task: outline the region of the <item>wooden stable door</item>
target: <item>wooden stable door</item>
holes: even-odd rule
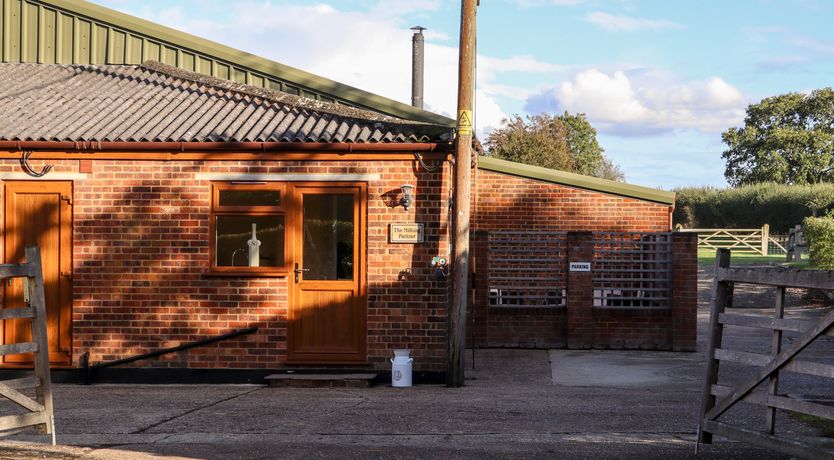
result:
[[[28,245],[39,245],[41,250],[44,284],[50,362],[54,364],[71,364],[71,222],[72,182],[37,181],[17,182],[10,181],[5,183],[4,234],[4,251],[5,263],[19,263],[25,261],[24,248]],[[4,308],[22,308],[28,299],[22,278],[4,281]],[[10,343],[31,341],[29,320],[5,320],[3,324],[3,343]],[[32,354],[4,356],[3,365],[32,365]]]
[[[288,336],[288,361],[300,363],[358,363],[366,361],[366,311],[365,278],[365,220],[366,186],[358,184],[344,185],[318,184],[314,185],[297,185],[293,187],[290,223],[290,274],[291,294]]]

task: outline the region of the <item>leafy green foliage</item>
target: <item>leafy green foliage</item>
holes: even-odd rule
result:
[[[566,112],[562,115],[552,116],[545,114],[528,116],[526,120],[517,115],[503,121],[502,126],[492,131],[484,142],[490,155],[496,158],[554,169],[620,181],[624,180],[624,173],[606,157],[596,138],[596,131],[583,114],[572,115]]]
[[[734,186],[765,182],[774,182],[786,184],[811,184],[825,182],[834,182],[834,91],[830,88],[823,88],[807,94],[790,93],[764,99],[760,103],[748,105],[744,126],[740,128],[732,128],[722,134],[722,138],[729,148],[721,155],[726,161],[725,177],[730,184]]]
[[[834,209],[834,183],[797,186],[789,186],[781,184],[765,183],[727,189],[720,189],[709,187],[685,188],[675,190],[678,194],[673,218],[675,225],[679,224],[687,228],[757,228],[769,223],[772,233],[787,233],[788,229],[802,222],[806,216],[822,216],[829,210]]]
[[[808,245],[810,259],[812,264],[817,268],[827,270],[834,270],[834,218],[830,217],[809,217],[804,220],[803,227]]]

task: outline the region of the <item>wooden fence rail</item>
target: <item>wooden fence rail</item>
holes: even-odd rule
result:
[[[767,256],[769,252],[769,245],[774,244],[783,251],[787,249],[778,241],[771,238],[769,225],[765,224],[761,228],[753,229],[734,229],[700,228],[688,229],[678,228],[677,231],[683,232],[698,233],[698,245],[699,249],[730,249],[739,253],[758,254],[763,256]]]
[[[813,360],[799,354],[821,336],[834,336],[834,309],[817,321],[809,322],[785,319],[785,288],[800,288],[834,290],[834,271],[818,271],[777,268],[730,268],[730,250],[719,249],[716,256],[716,276],[714,281],[706,368],[696,445],[711,443],[713,434],[757,445],[791,455],[815,459],[834,459],[834,452],[801,439],[794,439],[776,435],[776,409],[784,410],[834,420],[834,407],[790,397],[779,392],[780,372],[800,373],[834,380],[834,365]],[[773,316],[752,315],[725,312],[732,296],[734,283],[743,283],[776,286]],[[770,354],[730,349],[723,342],[724,327],[729,325],[771,330]],[[719,418],[741,401],[764,406],[764,430],[753,430],[739,426],[732,420]],[[756,367],[752,374],[735,385],[718,385],[721,362],[734,363]],[[784,331],[800,333],[798,337],[783,342]],[[767,384],[761,391],[755,389],[761,384]]]
[[[29,427],[35,427],[43,434],[51,435],[52,445],[56,444],[49,363],[44,290],[40,251],[38,246],[25,247],[26,263],[0,265],[0,280],[17,277],[25,277],[25,288],[28,293],[28,307],[0,309],[0,320],[17,319],[30,319],[32,341],[20,343],[7,343],[0,346],[0,355],[27,353],[34,353],[34,376],[0,381],[0,395],[28,411],[22,414],[0,416],[0,436],[15,434]],[[35,389],[35,396],[34,400],[19,390]]]

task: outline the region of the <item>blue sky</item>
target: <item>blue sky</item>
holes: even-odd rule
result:
[[[479,9],[478,28],[479,61],[476,124],[481,137],[508,115],[566,111],[587,113],[608,156],[625,171],[628,182],[662,188],[691,185],[724,186],[721,132],[743,123],[745,107],[767,96],[830,86],[834,68],[834,31],[829,24],[834,15],[834,2],[823,0],[644,1],[631,0],[483,0]],[[410,26],[426,26],[426,104],[432,111],[454,114],[460,2],[448,0],[244,1],[215,0],[95,0],[101,4],[405,102],[410,102]]]

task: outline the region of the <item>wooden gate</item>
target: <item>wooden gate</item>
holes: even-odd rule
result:
[[[0,320],[29,319],[32,341],[0,345],[0,356],[34,353],[34,376],[0,381],[0,395],[28,411],[23,414],[0,416],[0,436],[14,434],[28,427],[37,427],[41,433],[51,435],[53,446],[55,442],[55,436],[47,335],[44,285],[39,246],[29,246],[25,248],[26,263],[0,265],[0,280],[17,277],[26,277],[24,291],[28,306],[20,308],[10,308],[0,309]],[[19,390],[35,389],[36,399],[32,399]]]
[[[780,372],[800,373],[834,380],[834,365],[810,360],[797,355],[822,336],[834,336],[834,310],[812,323],[784,318],[785,288],[796,288],[834,290],[834,271],[805,271],[776,268],[730,268],[730,250],[720,249],[716,257],[716,268],[710,322],[710,339],[708,349],[706,375],[699,421],[698,443],[711,444],[713,434],[750,443],[788,454],[811,458],[834,458],[834,453],[817,447],[805,441],[776,435],[776,410],[780,409],[834,421],[834,407],[794,398],[779,393]],[[776,286],[773,317],[725,312],[731,296],[733,283],[743,283]],[[723,345],[723,332],[726,325],[766,329],[771,331],[771,353],[767,354],[729,349]],[[764,430],[754,430],[740,426],[720,417],[741,401],[764,406]],[[753,374],[736,385],[719,385],[719,364],[727,362],[759,367]],[[784,331],[800,333],[799,337],[783,343]]]
[[[694,233],[698,233],[698,245],[699,249],[730,249],[739,253],[756,254],[764,256],[768,256],[768,248],[771,241],[769,229],[769,225],[765,224],[760,229],[689,229],[679,228],[675,231]]]

